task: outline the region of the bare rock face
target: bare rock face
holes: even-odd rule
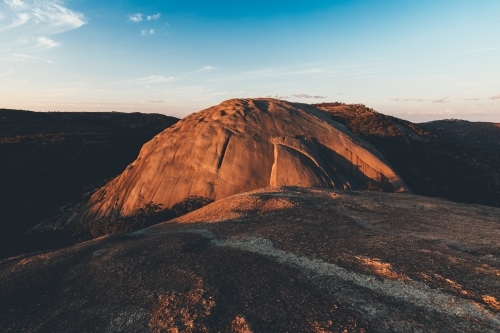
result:
[[[106,216],[122,216],[130,214],[137,208],[150,202],[169,208],[189,197],[196,196],[218,200],[239,193],[271,186],[287,186],[320,187],[334,189],[360,189],[369,185],[389,192],[404,192],[409,190],[402,180],[374,148],[355,136],[342,125],[332,120],[320,110],[305,104],[290,103],[272,99],[234,99],[191,115],[159,134],[143,147],[138,158],[124,172],[95,194],[87,206],[74,220],[84,220]]]
[[[382,333],[407,332],[500,332],[500,209],[477,205],[466,205],[428,197],[361,191],[345,191],[292,187],[273,187],[228,197],[172,221],[130,233],[116,234],[57,251],[31,254],[0,261],[0,332],[318,332],[378,332]]]

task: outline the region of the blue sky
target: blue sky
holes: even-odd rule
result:
[[[439,0],[401,1],[382,0],[318,1],[211,1],[189,0],[180,1],[0,0],[0,107],[46,111],[123,111],[158,112],[182,117],[230,98],[272,96],[292,101],[311,103],[339,101],[347,103],[362,103],[381,112],[416,121],[451,118],[500,122],[500,1]]]

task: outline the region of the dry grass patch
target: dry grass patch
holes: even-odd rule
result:
[[[153,333],[182,333],[209,332],[208,327],[204,324],[204,320],[209,316],[212,309],[215,305],[215,301],[208,294],[207,290],[204,288],[202,279],[198,278],[193,287],[188,293],[171,293],[159,297],[158,301],[151,315],[149,323]]]

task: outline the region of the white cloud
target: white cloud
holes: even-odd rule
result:
[[[303,94],[294,94],[291,96],[298,98],[310,98],[319,99],[326,98],[326,96],[313,95]]]
[[[494,100],[500,100],[500,94],[495,95],[491,96],[490,95],[489,99]]]
[[[149,15],[146,17],[148,21],[153,21],[157,20],[161,17],[161,13],[156,13],[158,14],[150,15]]]
[[[129,15],[129,21],[136,23],[138,23],[144,21],[144,15],[141,13],[137,13],[135,14]],[[145,18],[148,21],[155,21],[157,20],[161,17],[161,13],[155,13],[157,14],[150,15],[146,15]]]
[[[137,14],[130,15],[129,18],[130,21],[133,22],[137,23],[143,21],[142,13],[135,13]]]
[[[60,46],[61,44],[49,38],[41,36],[37,38],[37,46],[43,49],[48,49]]]
[[[146,30],[145,28],[145,30],[141,30],[141,35],[144,36],[153,35],[155,34],[155,30],[153,29]]]
[[[159,100],[154,100],[146,101],[149,103],[164,103],[164,100],[161,98],[157,99]]]

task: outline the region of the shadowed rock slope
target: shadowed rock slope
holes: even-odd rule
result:
[[[342,125],[334,121],[325,113],[311,106],[272,99],[235,99],[188,116],[154,138],[143,147],[138,158],[118,177],[94,194],[87,207],[72,219],[86,221],[107,216],[125,216],[149,202],[169,208],[187,198],[195,196],[218,200],[234,194],[265,187],[291,185],[340,189],[360,189],[368,186],[392,192],[404,192],[408,189],[402,180],[392,169],[377,150],[355,136]]]
[[[223,199],[173,221],[131,233],[113,235],[54,252],[40,253],[0,261],[0,331],[7,332],[366,332],[500,332],[500,209],[462,204],[413,195],[288,187],[263,189]]]
[[[356,135],[373,145],[388,161],[414,193],[427,196],[441,197],[460,202],[471,203],[500,207],[500,127],[493,123],[473,123],[465,121],[440,121],[418,124],[382,114],[361,104],[323,103],[313,105],[328,113],[334,121],[344,124]]]

